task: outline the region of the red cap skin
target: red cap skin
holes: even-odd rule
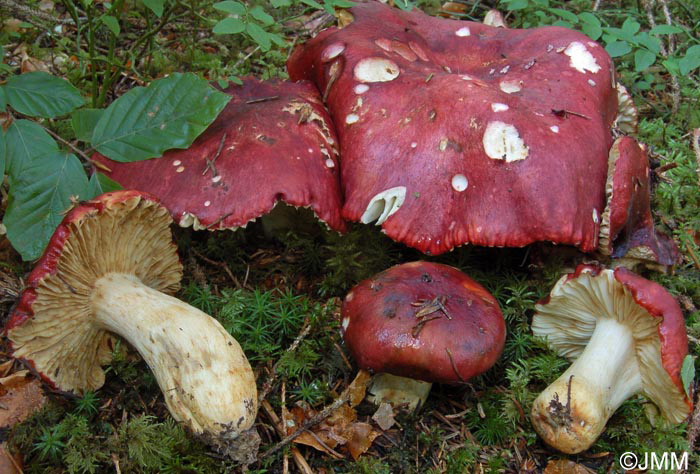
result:
[[[663,318],[658,328],[661,347],[662,365],[681,394],[685,394],[685,392],[680,374],[683,362],[688,353],[688,342],[685,321],[679,305],[673,296],[662,286],[646,279],[623,267],[619,267],[614,270],[615,279],[629,291],[637,304],[641,306],[654,317]],[[691,413],[693,409],[693,403],[686,395],[685,399]]]
[[[147,190],[157,196],[180,225],[213,230],[239,227],[271,211],[279,199],[298,207],[310,207],[320,219],[332,229],[341,232],[345,231],[346,225],[340,214],[342,199],[339,183],[339,167],[337,155],[337,141],[332,124],[315,87],[309,82],[268,81],[246,78],[242,86],[232,85],[224,91],[233,97],[215,121],[187,150],[169,150],[160,158],[131,163],[118,163],[97,154],[93,157],[113,171],[106,174],[126,188]],[[207,159],[214,163],[208,167]]]
[[[130,200],[136,197],[146,200],[158,202],[156,197],[145,192],[128,190],[106,193],[92,200],[81,202],[69,211],[57,228],[48,244],[44,253],[26,279],[25,287],[19,302],[12,312],[4,330],[5,336],[11,330],[22,325],[34,315],[32,306],[37,297],[36,289],[45,277],[55,274],[59,260],[66,242],[71,235],[71,224],[79,221],[94,213],[101,213],[104,209],[112,206],[117,203]],[[35,370],[52,388],[56,388],[50,376]],[[175,292],[180,286],[176,285],[171,292]],[[8,339],[8,343],[12,349],[12,341]],[[34,368],[31,360],[26,361]]]
[[[462,382],[487,370],[497,361],[503,349],[506,332],[505,323],[498,304],[494,297],[479,284],[457,269],[445,265],[419,261],[395,266],[355,286],[347,295],[342,306],[344,341],[360,368],[431,382],[452,383]],[[419,331],[415,328],[419,320],[416,315],[424,302],[432,302],[437,298],[444,298],[444,306],[452,320],[439,310],[426,315],[423,319],[438,318],[426,322]]]
[[[374,196],[388,189],[405,186],[405,199],[400,208],[381,225],[388,236],[426,253],[439,254],[466,243],[488,246],[523,246],[536,241],[550,241],[592,251],[598,246],[599,217],[604,207],[608,151],[612,143],[611,128],[617,109],[616,92],[612,84],[612,61],[603,48],[581,33],[558,27],[523,30],[498,28],[476,23],[430,17],[418,11],[404,12],[376,2],[358,3],[350,11],[355,20],[343,29],[330,28],[296,49],[287,63],[291,79],[312,79],[327,96],[327,104],[338,129],[342,160],[342,183],[345,195],[344,218],[358,222]],[[378,83],[357,65],[368,58],[380,58],[387,66]],[[483,142],[488,134],[493,148],[487,151]]]
[[[617,152],[618,156],[614,162],[612,198],[609,203],[609,247],[608,251],[614,259],[630,254],[635,258],[638,254],[649,260],[665,265],[672,265],[680,261],[680,252],[671,238],[655,231],[650,202],[650,189],[649,162],[646,150],[633,138],[625,136],[620,138],[613,147],[611,153]]]

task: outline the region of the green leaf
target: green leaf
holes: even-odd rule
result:
[[[5,86],[7,100],[11,107],[25,115],[36,117],[52,118],[64,115],[84,104],[84,100],[77,89],[67,81],[43,72],[36,71],[10,77]]]
[[[89,179],[88,187],[86,199],[91,199],[104,193],[124,189],[121,185],[107,176],[99,172],[94,172]]]
[[[683,362],[681,370],[681,378],[686,394],[689,398],[691,397],[690,388],[695,376],[695,371],[694,358],[691,354],[687,354]]]
[[[663,66],[673,75],[677,75],[680,74],[680,66],[679,62],[681,62],[676,58],[671,57],[667,59],[662,62]]]
[[[636,34],[639,30],[641,25],[633,18],[632,17],[628,17],[625,21],[622,26],[622,30],[629,34],[633,34],[632,35]]]
[[[319,10],[324,9],[323,5],[320,4],[314,0],[299,0],[300,2],[308,6],[310,6]]]
[[[83,199],[87,196],[88,180],[81,163],[75,155],[58,151],[53,154],[33,156],[29,163],[25,163],[19,175],[10,174],[9,179],[10,188],[7,208],[3,221],[6,227],[8,239],[25,260],[33,260],[40,257],[67,209],[71,206],[71,198]]]
[[[597,16],[591,13],[588,12],[585,12],[578,14],[578,17],[583,23],[592,25],[601,26],[601,23]]]
[[[659,38],[650,36],[647,32],[642,32],[635,36],[636,41],[641,45],[645,47],[655,54],[658,55],[661,49],[661,41]]]
[[[245,24],[240,19],[229,17],[220,21],[216,24],[212,30],[214,34],[235,34],[243,32],[245,29]]]
[[[5,172],[6,156],[6,152],[5,135],[0,126],[0,183],[3,179]]]
[[[349,8],[354,6],[355,4],[354,2],[346,0],[329,0],[333,5],[334,7],[343,8]],[[396,3],[401,9],[412,11],[413,7],[412,2],[408,0],[397,0]]]
[[[231,98],[227,95],[214,89],[204,80],[191,73],[175,73],[168,77],[154,81],[147,87],[136,87],[112,103],[104,112],[98,121],[91,140],[92,145],[102,154],[116,161],[125,162],[137,161],[160,156],[167,150],[173,148],[187,148],[215,119]]]
[[[120,32],[120,27],[117,18],[108,15],[104,15],[100,17],[100,21],[112,32],[114,36],[118,36]]]
[[[558,8],[549,8],[548,11],[573,24],[578,23],[579,19],[577,15],[566,10]]]
[[[506,8],[508,11],[513,11],[523,9],[528,7],[528,0],[513,0],[508,3],[508,4]]]
[[[636,41],[634,34],[618,28],[605,27],[603,30],[606,33],[612,36],[616,39],[625,41],[631,43],[635,43]]]
[[[260,47],[263,52],[269,51],[271,44],[271,40],[269,34],[262,28],[258,24],[250,22],[246,27],[246,31],[251,37]]]
[[[640,72],[648,68],[655,63],[656,59],[656,55],[650,51],[643,49],[639,49],[634,53],[635,71]]]
[[[582,31],[593,40],[598,40],[602,33],[602,28],[598,25],[590,24],[585,22],[581,27]]]
[[[213,5],[215,9],[228,13],[238,15],[245,15],[247,10],[245,6],[241,2],[233,1],[229,0],[229,1],[218,2]]]
[[[614,41],[607,44],[605,48],[608,53],[609,53],[612,58],[622,56],[632,51],[630,44],[624,41]]]
[[[74,112],[71,117],[71,124],[77,139],[86,142],[90,142],[94,129],[99,119],[104,111],[104,109],[95,109],[87,108],[85,109],[81,109]]]
[[[680,74],[687,75],[694,70],[700,67],[700,45],[696,45],[689,48],[686,52],[683,58],[680,59],[678,63],[679,69]]]
[[[674,25],[658,25],[649,30],[649,34],[661,35],[683,33],[684,29]]]
[[[5,91],[4,87],[0,84],[0,113],[5,111],[5,110],[7,106],[7,100]]]
[[[163,15],[164,7],[166,0],[143,0],[144,5],[149,9],[159,18]]]
[[[271,41],[275,43],[277,45],[283,48],[287,47],[288,45],[284,38],[277,34],[273,33],[268,33],[269,37]]]
[[[6,143],[7,162],[6,165],[7,174],[18,176],[26,163],[29,163],[34,157],[53,154],[59,151],[58,145],[48,133],[40,126],[34,122],[27,120],[17,120],[11,124],[5,135]]]
[[[229,75],[228,80],[238,85],[243,85],[243,83],[241,79],[236,76],[230,76]]]
[[[274,9],[275,8],[288,7],[292,5],[292,4],[291,0],[271,0],[270,2]]]
[[[268,14],[263,8],[259,6],[254,6],[249,12],[251,16],[262,23],[263,25],[268,26],[272,25],[275,21],[273,17]]]

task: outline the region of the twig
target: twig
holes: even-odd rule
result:
[[[208,258],[193,248],[192,251],[196,256],[205,262],[210,264],[224,269],[224,270],[235,285],[240,288],[242,286],[238,280],[233,274],[228,266],[225,262],[218,262]]]
[[[279,98],[278,94],[274,96],[264,97],[251,99],[246,101],[245,103],[248,104],[253,104],[271,101],[279,99]]]
[[[694,151],[696,158],[697,166],[698,182],[700,185],[700,128],[693,130],[692,135],[693,142],[692,147]]]
[[[256,46],[252,51],[242,58],[241,58],[233,65],[232,70],[236,70],[240,64],[248,59],[260,49],[260,46]]]
[[[95,161],[84,152],[48,128],[41,124],[39,124],[43,129],[49,133],[52,137],[68,147],[83,158],[85,160],[97,168],[109,172],[113,171],[110,168],[103,164]]]
[[[671,95],[673,101],[672,112],[676,113],[680,106],[680,99],[681,93],[680,84],[677,76],[672,74],[671,77],[671,85],[673,91]],[[675,52],[675,40],[673,34],[668,35],[668,49],[662,40],[659,41],[660,51],[663,57],[667,58]],[[650,26],[653,28],[657,25],[654,18],[653,8],[656,4],[656,0],[646,0],[644,3],[645,9]],[[672,25],[672,19],[666,0],[659,0],[662,6],[667,25]]]
[[[594,4],[592,8],[593,11],[598,11],[600,7],[601,0],[595,0]]]
[[[15,15],[28,22],[43,29],[46,25],[37,24],[33,19],[33,17],[55,24],[73,24],[75,23],[73,19],[62,19],[19,3],[14,0],[0,0],[0,7],[3,7],[11,11]]]
[[[258,397],[258,404],[260,405],[267,396],[271,390],[273,385],[277,378],[277,370],[282,359],[281,356],[273,366],[267,379],[264,383]],[[291,353],[295,351],[303,340],[308,334],[310,332],[311,326],[309,319],[307,318],[301,331],[289,347],[286,349],[285,354]]]
[[[262,400],[261,407],[271,421],[278,434],[281,438],[286,435],[283,424],[268,401]],[[296,465],[300,472],[304,474],[313,474],[313,472],[302,454],[297,447],[292,447],[291,451]]]

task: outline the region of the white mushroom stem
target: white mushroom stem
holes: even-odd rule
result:
[[[631,330],[613,319],[602,318],[597,321],[595,329],[588,344],[577,360],[567,369],[565,373],[543,391],[534,402],[531,416],[533,425],[540,436],[551,446],[565,453],[577,453],[589,448],[603,431],[608,419],[623,402],[642,390],[642,381],[636,356],[635,342]]]
[[[132,274],[108,273],[96,281],[91,297],[91,302],[96,325],[123,337],[136,349],[150,367],[164,395],[168,407],[174,419],[184,422],[192,431],[203,435],[216,445],[227,448],[227,443],[252,426],[257,413],[257,390],[253,372],[238,342],[212,317],[179,300],[148,287]]]
[[[379,405],[384,402],[389,402],[393,407],[405,406],[411,413],[422,406],[426,401],[433,383],[393,375],[385,373],[381,373],[374,376],[368,391],[367,399],[372,403]]]

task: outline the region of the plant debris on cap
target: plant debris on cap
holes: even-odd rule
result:
[[[445,265],[421,261],[397,265],[355,286],[347,295],[342,306],[342,328],[345,342],[360,368],[430,382],[453,383],[463,382],[489,369],[501,355],[505,339],[505,323],[498,304],[494,297],[479,284],[457,269]]]
[[[633,262],[644,262],[661,266],[671,266],[680,261],[680,252],[671,238],[655,230],[650,201],[650,172],[649,161],[645,147],[632,138],[624,136],[617,139],[610,150],[608,178],[606,184],[607,205],[602,216],[599,249],[603,254]]]
[[[249,222],[270,212],[279,200],[296,207],[310,207],[319,219],[336,231],[345,231],[346,226],[341,217],[342,198],[339,183],[339,168],[336,138],[332,123],[314,86],[310,82],[264,81],[247,77],[242,86],[232,85],[224,91],[233,97],[213,123],[187,150],[169,150],[160,158],[130,163],[119,163],[96,154],[95,159],[110,169],[107,175],[126,188],[146,190],[159,198],[180,226],[212,230],[242,228]]]
[[[545,338],[552,349],[574,362],[567,371],[541,393],[533,404],[531,419],[536,432],[551,446],[566,453],[577,453],[589,448],[603,431],[607,420],[624,401],[639,393],[650,399],[669,422],[676,424],[682,422],[692,411],[692,402],[685,392],[680,374],[683,361],[688,352],[688,342],[684,318],[677,302],[664,288],[622,267],[612,270],[589,265],[580,265],[575,273],[563,276],[545,301],[537,304],[532,326],[534,335]]]
[[[183,270],[170,233],[171,217],[152,195],[136,191],[120,191],[102,195],[94,200],[80,203],[70,210],[56,230],[45,252],[27,279],[26,288],[5,329],[15,357],[23,360],[54,389],[80,394],[100,388],[106,378],[101,366],[110,362],[109,332],[117,333],[139,352],[151,369],[164,395],[166,404],[172,416],[222,452],[238,460],[248,461],[257,454],[258,435],[252,427],[257,413],[257,392],[254,374],[238,342],[213,318],[169,295],[178,289]]]
[[[350,11],[355,20],[343,29],[330,28],[296,49],[287,63],[291,79],[312,79],[323,92],[337,128],[341,148],[345,219],[368,223],[376,220],[390,238],[435,255],[466,243],[488,246],[523,246],[539,240],[577,246],[585,252],[597,249],[599,225],[591,215],[603,213],[608,151],[612,143],[611,127],[617,113],[617,93],[612,80],[612,60],[602,47],[581,33],[557,26],[526,30],[499,28],[477,23],[434,18],[417,11],[404,12],[376,2],[358,3]]]

